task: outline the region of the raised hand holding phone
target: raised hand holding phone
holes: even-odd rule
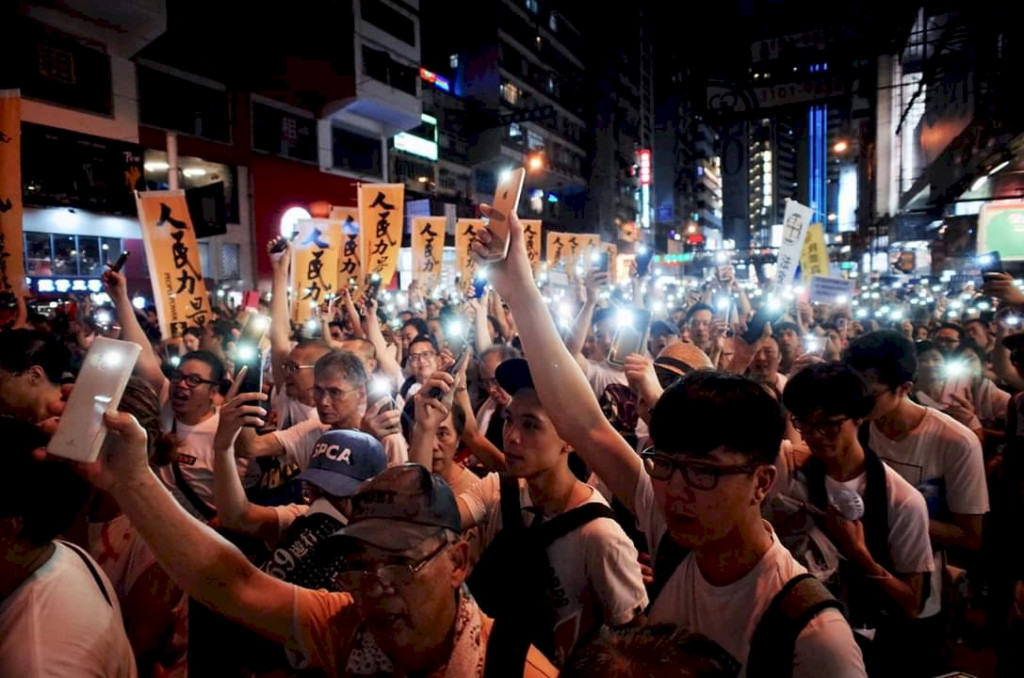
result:
[[[526,172],[524,168],[520,168],[507,173],[502,177],[497,186],[493,203],[483,215],[488,218],[487,229],[492,236],[487,243],[488,247],[487,251],[479,254],[480,258],[486,261],[496,261],[506,258],[509,248],[509,228],[512,217],[516,215],[525,179]]]
[[[245,391],[244,387],[247,380],[248,367],[243,366],[236,375],[224,399],[224,404],[219,410],[219,421],[214,440],[214,449],[219,450],[226,449],[232,445],[242,427],[262,427],[267,413],[265,409],[255,404],[268,398],[265,393],[254,391]]]

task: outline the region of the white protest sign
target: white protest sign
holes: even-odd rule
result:
[[[813,213],[812,209],[793,200],[787,200],[785,209],[782,233],[782,240],[779,250],[775,282],[777,287],[784,287],[792,282],[803,248],[804,243]]]
[[[810,283],[809,298],[812,303],[821,303],[833,305],[841,305],[848,304],[853,297],[855,289],[855,282],[851,280],[821,276],[813,276]]]

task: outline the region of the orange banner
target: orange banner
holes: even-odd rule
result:
[[[346,286],[350,289],[359,289],[362,285],[364,280],[362,235],[358,220],[358,208],[332,206],[330,213],[330,219],[341,223],[342,246],[338,256],[338,273],[336,291]]]
[[[601,250],[608,253],[608,268],[609,282],[613,284],[616,282],[617,276],[617,244],[601,242]]]
[[[556,270],[561,266],[568,266],[569,248],[568,238],[573,234],[561,232],[556,232],[548,231],[546,241],[546,259],[548,266],[548,270]]]
[[[327,301],[328,295],[337,294],[337,276],[330,273],[338,271],[338,258],[341,251],[341,221],[325,219],[308,219],[295,222],[298,235],[292,243],[291,286],[293,293],[291,311],[292,322],[301,323],[314,316],[317,306]]]
[[[442,259],[446,225],[446,217],[415,217],[412,223],[412,277],[421,283],[424,289],[431,293],[440,284],[442,273]]]
[[[534,276],[536,277],[540,263],[541,248],[542,220],[521,219],[524,230],[524,235],[527,253],[530,261]]]
[[[156,307],[162,335],[166,339],[180,337],[188,327],[203,327],[211,318],[210,305],[201,268],[200,258],[195,236],[183,190],[136,192],[136,201]]]
[[[401,246],[404,221],[404,184],[360,184],[358,189],[359,223],[363,234],[364,268],[364,275],[375,273],[381,275],[381,286],[386,288],[390,285],[397,269],[399,251]]]
[[[486,222],[481,219],[457,219],[456,224],[455,238],[456,256],[456,275],[460,277],[459,288],[465,292],[472,286],[474,275],[478,264],[471,254],[471,246],[476,240],[476,234],[486,228]]]
[[[567,233],[568,251],[567,269],[570,279],[574,279],[577,275],[584,276],[591,267],[591,256],[600,248],[600,239],[598,235],[593,234]]]
[[[20,157],[20,120],[21,100],[19,90],[0,90],[0,291],[20,295],[24,293],[25,275],[23,244],[23,214]]]

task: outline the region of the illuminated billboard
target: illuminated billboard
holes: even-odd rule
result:
[[[999,252],[1002,261],[1024,261],[1024,201],[1003,201],[996,203],[990,203],[983,206],[978,217],[977,253]]]
[[[437,119],[427,114],[421,114],[422,124],[411,132],[403,132],[394,136],[394,148],[402,151],[434,161],[438,160],[437,127]]]

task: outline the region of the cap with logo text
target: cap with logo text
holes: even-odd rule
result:
[[[357,430],[333,430],[325,433],[315,444],[308,468],[298,476],[298,479],[308,482],[334,497],[348,497],[354,494],[363,482],[372,478],[385,469],[387,465],[387,459],[380,442],[375,438]]]

